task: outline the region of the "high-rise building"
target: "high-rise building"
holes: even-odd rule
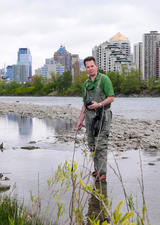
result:
[[[47,64],[47,77],[48,79],[51,78],[51,74],[53,73],[56,74],[57,73],[56,70],[56,64],[55,63],[53,64]]]
[[[80,59],[80,71],[82,72],[86,71],[84,64],[84,59]]]
[[[19,48],[18,55],[17,64],[26,65],[28,66],[28,77],[31,77],[32,75],[32,58],[30,50],[27,48]]]
[[[159,31],[150,31],[150,33],[148,33],[144,34],[143,42],[144,48],[144,53],[143,51],[144,59],[144,69],[143,73],[144,75],[144,79],[147,80],[152,77],[153,77],[156,79],[158,79],[160,76],[160,33],[157,32]]]
[[[92,55],[95,57],[97,65],[98,65],[99,69],[101,69],[105,71],[107,71],[106,68],[106,47],[108,46],[109,42],[107,41],[99,45],[94,47],[92,50]]]
[[[41,70],[41,68],[37,68],[35,71],[35,75],[41,76],[42,75]]]
[[[47,64],[44,64],[40,69],[41,71],[41,75],[46,78],[47,78],[48,69]]]
[[[120,47],[120,48],[123,52],[124,54],[130,57],[131,51],[130,43],[127,37],[126,37],[119,32],[117,34],[112,37],[109,41],[111,43],[116,45]]]
[[[64,72],[69,71],[72,73],[72,58],[71,53],[70,53],[66,50],[65,46],[63,46],[61,45],[59,49],[58,48],[57,52],[54,53],[54,59],[55,63],[60,64],[63,66],[64,66],[65,70],[66,71]]]
[[[1,68],[3,69],[0,69],[0,79],[6,79],[7,77],[6,78],[5,68]]]
[[[51,76],[52,71],[53,73],[57,74],[57,73],[61,75],[65,72],[65,68],[62,64],[58,63],[56,63],[53,57],[51,58],[49,58],[45,60],[45,64],[47,68],[47,78],[50,78]]]
[[[54,73],[57,73],[61,75],[65,72],[65,68],[62,64],[58,63],[56,63],[56,72]]]
[[[10,79],[9,80],[13,81],[13,66],[12,65],[8,65],[6,69],[6,77]]]
[[[75,79],[80,73],[80,62],[79,55],[77,54],[72,54],[72,79],[75,80]]]
[[[120,73],[122,72],[122,67],[124,66],[128,68],[130,71],[132,64],[130,52],[130,44],[129,40],[125,36],[120,33],[118,33],[112,37],[109,42],[107,41],[103,43],[98,46],[95,46],[93,50],[92,49],[92,54],[95,58],[99,68],[106,72],[111,71],[116,71]]]
[[[40,74],[44,77],[49,78],[51,78],[51,73],[63,75],[62,74],[65,72],[69,71],[72,76],[73,79],[76,78],[74,77],[80,73],[80,62],[79,55],[77,54],[72,54],[68,52],[64,46],[60,46],[60,47],[57,52],[55,52],[53,57],[45,59],[45,64],[40,68],[35,71],[35,74]]]
[[[137,42],[139,43],[134,44],[134,50],[133,48],[134,52],[134,55],[133,60],[134,64],[136,67],[136,69],[138,69],[140,73],[143,73],[143,43],[141,42]]]
[[[41,75],[46,78],[51,78],[51,74],[54,73],[54,74],[58,74],[62,75],[65,71],[65,70],[64,66],[59,63],[55,63],[54,60],[46,59],[45,62],[46,62],[42,67],[35,70],[35,74],[37,75]]]
[[[14,65],[12,65],[13,80],[17,81],[18,82],[26,82],[28,79],[28,73],[29,69],[28,65],[18,64]]]

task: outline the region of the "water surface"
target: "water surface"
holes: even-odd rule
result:
[[[45,197],[48,189],[47,185],[47,181],[49,177],[54,175],[58,165],[66,160],[71,163],[73,154],[74,142],[57,142],[55,135],[73,135],[74,133],[72,121],[48,119],[40,119],[28,117],[24,117],[14,114],[0,115],[0,142],[4,142],[4,150],[0,152],[0,172],[4,172],[10,179],[9,181],[2,181],[12,185],[16,182],[16,191],[20,199],[26,198],[26,202],[29,201],[31,189],[34,195],[36,195],[38,191],[38,183],[40,186],[40,193],[42,197]],[[141,154],[143,165],[143,172],[145,188],[145,196],[150,217],[151,217],[151,224],[159,225],[159,211],[160,197],[159,193],[160,185],[160,152],[148,152],[142,151]],[[142,201],[142,198],[138,180],[141,176],[140,171],[140,165],[139,152],[134,150],[135,151],[119,152],[116,157],[122,176],[128,194],[132,193],[136,201],[139,209]],[[123,192],[119,180],[110,167],[108,167],[107,178],[108,182],[104,189],[110,198],[113,197],[113,209],[118,201],[124,198]],[[84,157],[83,159],[82,149],[76,148],[75,160],[78,162],[79,167],[82,167]],[[114,156],[112,152],[108,152],[108,160],[109,164],[116,169],[116,165],[114,161]],[[40,149],[32,150],[24,150],[20,148],[27,145],[32,145],[40,147]],[[95,205],[93,199],[90,198],[87,210],[92,212]],[[70,194],[67,194],[63,200],[67,207],[70,198]],[[85,166],[89,167],[90,163]]]

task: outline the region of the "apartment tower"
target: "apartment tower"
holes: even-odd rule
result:
[[[112,37],[109,41],[106,41],[99,45],[100,46],[95,46],[92,51],[92,54],[95,58],[99,68],[106,72],[111,71],[116,71],[120,73],[122,72],[122,67],[124,66],[130,69],[131,64],[132,64],[131,60],[130,51],[130,44],[129,40],[125,36],[120,33],[118,33]]]
[[[79,55],[77,54],[72,54],[72,79],[74,80],[79,76],[80,72],[80,62]]]
[[[134,64],[135,65],[137,70],[139,70],[140,73],[143,73],[143,43],[141,42],[137,42],[139,43],[134,44],[134,50],[133,48],[134,52],[134,56],[133,60]]]
[[[145,80],[149,80],[149,78],[153,77],[157,80],[160,76],[160,33],[159,33],[156,31],[150,31],[150,33],[148,33],[144,34],[143,45],[144,43],[144,78]]]

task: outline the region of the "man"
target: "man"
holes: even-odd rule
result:
[[[112,114],[110,107],[111,104],[114,100],[114,93],[111,81],[107,75],[102,74],[98,72],[98,66],[96,65],[95,58],[91,56],[86,58],[85,57],[84,62],[85,68],[89,75],[89,79],[87,80],[83,86],[83,100],[84,102],[79,119],[77,123],[76,129],[79,130],[81,129],[84,120],[85,118],[86,131],[87,129],[88,144],[90,151],[94,151],[94,167],[95,171],[92,174],[93,177],[95,177],[95,182],[99,181],[106,182],[106,173],[107,155],[108,139]],[[99,117],[97,116],[97,112],[101,112]],[[98,133],[95,131],[98,127]],[[98,117],[99,121],[96,119]]]

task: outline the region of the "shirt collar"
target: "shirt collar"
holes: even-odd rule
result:
[[[94,81],[95,82],[99,80],[100,78],[100,73],[98,72],[96,77]],[[92,81],[90,77],[89,75],[89,81],[93,82]]]

